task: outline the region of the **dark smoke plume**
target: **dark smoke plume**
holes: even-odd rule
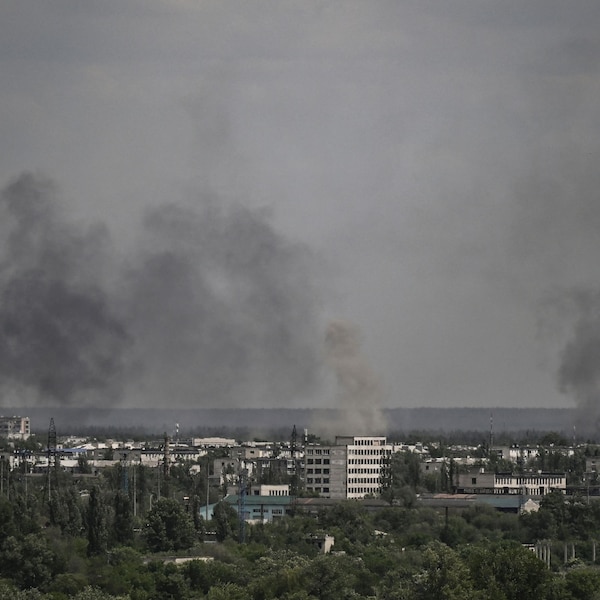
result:
[[[381,434],[385,431],[385,422],[381,408],[382,399],[380,386],[377,377],[362,354],[360,336],[357,328],[346,321],[335,321],[330,323],[327,329],[325,341],[327,362],[335,372],[337,384],[337,405],[343,421],[333,424],[337,433],[343,432],[354,435]]]
[[[241,405],[260,406],[287,405],[296,397],[312,394],[318,375],[318,325],[316,319],[316,291],[311,279],[312,258],[306,248],[288,242],[275,232],[261,212],[238,207],[223,209],[208,201],[198,212],[172,205],[152,210],[146,216],[141,250],[128,276],[127,315],[135,341],[135,353],[144,367],[143,388],[157,391],[166,403],[177,397],[188,403],[199,402],[208,405]]]
[[[0,276],[0,385],[21,400],[66,404],[100,402],[147,406],[268,406],[288,404],[298,397],[306,398],[313,392],[319,375],[316,287],[313,282],[314,259],[305,247],[288,242],[273,229],[265,213],[238,207],[225,208],[210,200],[201,200],[197,209],[168,205],[147,212],[135,251],[118,259],[105,226],[84,227],[68,221],[53,183],[27,173],[10,184],[2,193]]]
[[[578,290],[567,295],[566,300],[566,306],[572,325],[570,336],[561,353],[558,374],[559,387],[562,392],[571,395],[576,401],[579,407],[585,411],[588,417],[598,418],[600,414],[600,290]]]
[[[80,401],[84,397],[113,401],[119,398],[124,381],[123,358],[129,342],[125,328],[112,311],[106,294],[98,287],[96,261],[102,252],[106,234],[102,229],[78,231],[66,223],[55,200],[55,189],[51,183],[30,175],[23,175],[4,190],[1,197],[2,229],[5,246],[0,274],[0,377],[4,387],[11,388],[28,400],[49,399],[67,404]]]

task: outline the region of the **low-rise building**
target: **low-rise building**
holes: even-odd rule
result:
[[[458,491],[465,493],[510,494],[521,494],[531,496],[542,496],[553,491],[560,491],[565,494],[566,488],[566,473],[558,473],[531,472],[519,474],[487,472],[481,470],[458,474]]]

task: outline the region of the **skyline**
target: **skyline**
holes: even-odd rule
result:
[[[114,404],[160,406],[180,400],[182,406],[335,407],[337,365],[328,364],[325,338],[330,323],[345,323],[358,333],[362,373],[367,373],[384,407],[586,407],[595,413],[600,379],[599,192],[597,125],[600,117],[600,6],[593,2],[530,1],[362,2],[124,0],[90,4],[9,0],[0,6],[0,63],[5,80],[0,93],[0,189],[4,190],[0,284],[3,323],[13,323],[20,303],[8,304],[6,292],[31,267],[47,271],[49,247],[62,257],[52,268],[69,293],[89,291],[115,334],[90,350],[88,388],[69,372],[54,381],[56,402],[83,403],[81,388]],[[16,250],[14,232],[33,232],[5,218],[11,188],[23,181],[52,198],[54,217],[35,226],[46,242]],[[15,381],[2,366],[4,405],[12,406],[29,371]],[[108,367],[115,376],[108,387],[96,383]],[[3,365],[23,365],[14,356]],[[108,354],[119,363],[106,366]]]

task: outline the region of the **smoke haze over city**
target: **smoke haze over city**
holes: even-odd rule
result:
[[[0,378],[3,406],[31,403],[122,406],[311,407],[369,404],[368,418],[379,419],[378,407],[582,407],[600,415],[600,141],[600,3],[589,1],[494,1],[273,2],[266,0],[111,0],[93,3],[6,0],[0,6],[0,190]],[[359,352],[341,357],[331,347],[332,335],[347,332]],[[363,388],[343,369],[358,364]],[[366,396],[360,400],[347,393],[347,381]]]

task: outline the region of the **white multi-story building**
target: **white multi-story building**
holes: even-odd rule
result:
[[[359,436],[337,436],[334,446],[308,446],[305,450],[305,482],[307,491],[317,492],[320,496],[338,499],[354,499],[363,498],[368,495],[378,495],[381,490],[381,482],[384,469],[392,452],[392,446],[388,445],[385,437]]]

